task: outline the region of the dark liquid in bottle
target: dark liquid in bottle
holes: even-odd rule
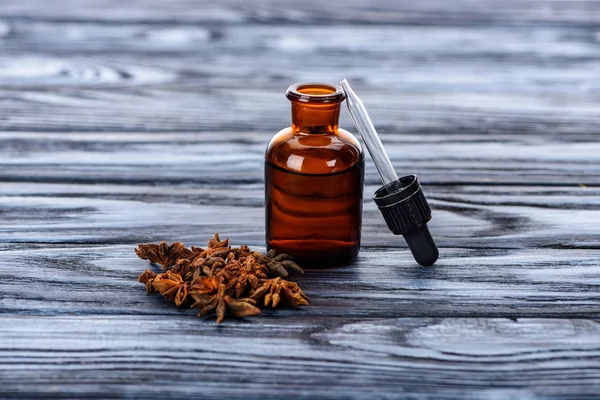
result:
[[[293,256],[304,267],[342,266],[351,261],[359,253],[362,212],[362,199],[364,168],[364,158],[352,167],[340,172],[325,174],[304,174],[283,169],[265,160],[266,188],[266,212],[268,247]]]

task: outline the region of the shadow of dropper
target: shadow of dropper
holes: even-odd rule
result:
[[[404,237],[416,261],[423,266],[433,265],[440,255],[426,223],[431,219],[431,210],[423,193],[417,175],[409,175],[398,178],[396,173],[368,114],[362,102],[350,86],[347,80],[343,79],[341,84],[346,95],[348,109],[381,177],[384,185],[374,193],[373,198],[381,212],[389,228],[393,233]]]

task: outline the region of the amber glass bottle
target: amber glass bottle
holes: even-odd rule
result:
[[[318,267],[339,266],[347,264],[355,258],[360,248],[364,170],[364,154],[358,141],[352,134],[338,127],[341,104],[345,97],[341,88],[335,85],[316,83],[302,83],[289,86],[286,95],[291,102],[292,114],[292,126],[284,129],[275,135],[267,147],[265,159],[266,233],[267,248],[292,255],[303,267]]]

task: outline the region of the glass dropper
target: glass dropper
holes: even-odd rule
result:
[[[386,152],[371,120],[361,100],[352,89],[346,79],[342,79],[341,84],[346,95],[347,105],[352,118],[359,132],[363,139],[384,184],[390,193],[391,192],[399,189],[398,176]]]
[[[394,234],[403,236],[417,262],[424,266],[431,266],[437,261],[439,254],[438,249],[426,224],[431,220],[431,211],[416,175],[409,175],[398,178],[396,173],[368,114],[362,102],[350,86],[347,80],[343,79],[341,84],[346,95],[348,109],[362,138],[365,143],[384,184],[372,197],[382,214],[389,228]]]

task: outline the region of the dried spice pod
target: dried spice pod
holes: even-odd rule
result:
[[[145,270],[143,273],[138,276],[138,282],[145,284],[146,288],[146,293],[148,294],[152,294],[156,292],[156,290],[152,284],[157,275],[156,273],[150,270]]]
[[[239,274],[243,269],[243,265],[236,258],[234,253],[230,252],[226,258],[225,263],[226,264],[224,268],[230,272],[230,273]]]
[[[178,307],[184,305],[187,301],[188,292],[189,286],[188,282],[183,281],[180,275],[169,271],[158,275],[157,275],[152,284],[156,290],[168,300],[173,300]]]
[[[208,256],[218,257],[225,258],[231,250],[231,248],[229,245],[229,240],[228,238],[223,241],[220,240],[218,233],[215,233],[213,238],[209,240],[208,245],[206,251]]]
[[[291,256],[283,253],[277,254],[275,249],[271,249],[264,255],[260,253],[256,252],[253,253],[259,263],[266,265],[269,270],[271,275],[277,277],[287,277],[291,274],[295,273],[302,274],[304,273],[303,269],[293,261]]]
[[[260,285],[260,279],[256,275],[243,271],[237,276],[237,280],[235,286],[235,292],[236,298],[241,298],[245,293],[252,292],[257,289]]]
[[[246,256],[242,264],[242,270],[248,273],[255,275],[261,279],[267,279],[269,276],[269,270],[265,264],[259,262],[257,258],[252,254]]]
[[[204,262],[201,268],[202,268],[202,272],[207,276],[212,276],[216,273],[215,272],[225,267],[225,261],[222,257],[211,256]]]
[[[182,277],[184,281],[191,281],[194,272],[196,268],[192,267],[192,262],[188,259],[179,259],[176,263],[170,270],[172,272],[178,274]]]
[[[193,280],[193,277],[202,275],[209,276],[213,276],[218,271],[224,268],[226,261],[220,257],[213,257],[205,258],[199,257],[197,258],[179,259],[176,264],[171,270],[172,271],[179,274],[187,281]]]
[[[264,306],[270,306],[275,309],[283,300],[283,303],[292,306],[308,305],[310,300],[303,292],[297,283],[285,280],[279,277],[264,281],[261,285],[250,297],[258,302],[263,301]]]
[[[242,317],[251,316],[259,314],[262,311],[254,305],[256,301],[248,298],[236,299],[226,294],[227,286],[223,283],[218,283],[216,290],[212,290],[207,293],[200,293],[196,291],[192,295],[195,301],[191,306],[200,309],[198,316],[203,316],[215,312],[217,317],[216,322],[220,324],[223,320],[226,312],[236,317]],[[206,278],[210,280],[210,284],[205,285],[206,289],[213,289],[213,284],[219,279],[215,278]]]
[[[225,281],[224,277],[219,276],[209,277],[201,276],[194,279],[190,285],[189,293],[194,299],[198,296],[209,294],[214,294],[217,290],[219,285]]]
[[[164,241],[159,244],[139,244],[137,249],[135,249],[136,254],[142,259],[150,261],[152,263],[160,264],[165,271],[170,267],[176,264],[178,259],[189,257],[192,253],[189,249],[185,248],[184,244],[180,242],[175,242],[169,245]]]
[[[253,253],[247,245],[243,245],[238,248],[235,248],[231,249],[231,253],[233,253],[235,258],[236,259],[241,262],[243,262],[247,256]]]

